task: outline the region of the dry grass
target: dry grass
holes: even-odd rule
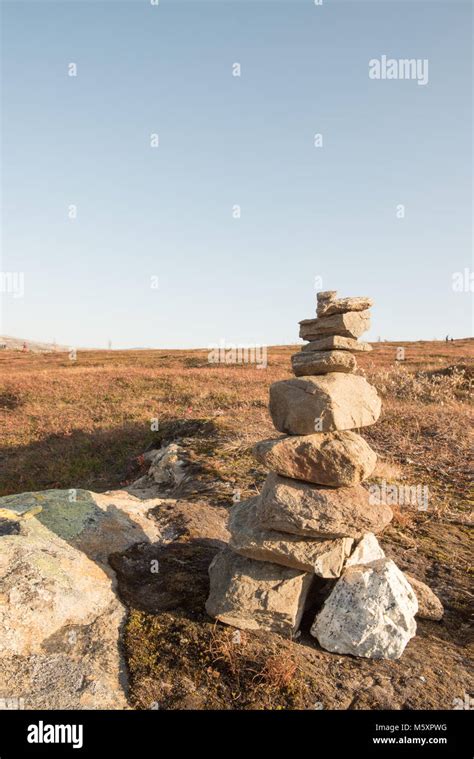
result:
[[[195,461],[203,463],[209,480],[226,484],[220,496],[227,498],[234,487],[240,488],[243,495],[254,494],[265,474],[249,454],[254,441],[275,434],[267,409],[269,384],[290,375],[290,358],[295,346],[271,347],[266,370],[250,365],[208,365],[206,351],[106,351],[78,352],[77,362],[71,362],[66,354],[25,354],[7,351],[0,354],[1,494],[44,488],[79,487],[101,490],[118,487],[136,474],[140,455],[158,437],[151,429],[151,419],[159,418],[161,427],[192,423],[196,420],[213,422],[214,435],[194,434],[192,448]],[[378,424],[362,431],[388,467],[403,465],[403,476],[415,482],[430,481],[436,508],[455,510],[468,501],[469,451],[468,422],[472,412],[469,402],[474,352],[474,340],[401,344],[405,349],[405,362],[396,362],[396,344],[376,343],[372,352],[358,357],[359,368],[383,395],[384,411]]]
[[[133,610],[130,614],[125,633],[125,645],[132,682],[132,705],[139,709],[151,709],[155,703],[164,709],[183,708],[216,709],[226,708],[247,709],[264,709],[305,708],[309,697],[309,681],[288,651],[278,650],[275,644],[266,645],[253,635],[211,623],[205,616],[194,622],[182,615],[163,614],[154,616]]]

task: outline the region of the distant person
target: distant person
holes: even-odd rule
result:
[[[22,351],[24,352],[28,352],[28,347],[26,342],[24,342],[22,347]]]
[[[448,336],[447,334],[445,339],[447,343],[449,340],[449,335]]]

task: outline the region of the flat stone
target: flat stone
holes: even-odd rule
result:
[[[370,310],[363,310],[331,315],[313,319],[309,319],[300,321],[300,337],[305,340],[316,340],[325,336],[337,335],[352,338],[357,338],[370,328]]]
[[[418,603],[418,609],[417,616],[420,618],[435,621],[440,621],[444,614],[444,607],[439,599],[429,586],[405,572],[405,576],[416,595]]]
[[[373,533],[368,532],[364,534],[355,547],[352,553],[345,563],[345,567],[367,564],[380,559],[385,558],[385,554],[376,537]]]
[[[328,488],[314,485],[287,478],[271,472],[265,481],[257,508],[259,521],[263,527],[308,537],[345,537],[360,538],[366,532],[380,533],[394,517],[391,509],[385,505],[370,505],[368,491],[360,485],[348,488]]]
[[[333,372],[322,376],[296,378],[273,383],[270,387],[270,412],[274,426],[278,431],[294,435],[308,435],[313,433],[355,429],[373,424],[377,421],[381,410],[381,401],[375,388],[361,376],[337,372]]]
[[[354,372],[357,366],[355,357],[350,353],[346,351],[336,351],[325,351],[301,352],[293,355],[291,359],[293,371],[296,376],[320,375],[332,372],[340,372],[347,373]]]
[[[356,339],[336,335],[332,335],[309,342],[301,348],[303,352],[312,351],[320,351],[341,350],[357,352],[367,352],[372,350],[371,343],[361,342]]]
[[[381,559],[366,565],[359,565],[348,568],[337,582],[311,627],[311,633],[323,648],[331,652],[375,659],[398,659],[402,654],[408,642],[416,633],[415,615],[418,609],[417,597],[404,575],[392,560]]]
[[[210,594],[206,604],[206,610],[209,615],[225,623],[241,629],[274,631],[290,637],[298,628],[304,610],[307,597],[314,578],[312,574],[272,563],[257,561],[239,555],[228,549],[224,549],[216,555],[209,567],[210,585]]]
[[[320,317],[349,312],[357,312],[369,309],[373,305],[373,301],[370,297],[362,296],[360,297],[349,297],[337,299],[327,299],[322,301],[318,301],[317,312],[317,316]]]
[[[257,514],[257,505],[259,497],[235,504],[232,508],[229,522],[230,538],[230,546],[235,552],[252,559],[271,562],[313,573],[324,578],[336,578],[340,576],[345,559],[350,552],[353,542],[352,538],[330,539],[302,539],[298,536],[267,529],[261,526]]]
[[[253,447],[253,454],[257,460],[270,470],[274,471],[283,476],[331,487],[351,486],[358,484],[372,474],[377,461],[377,455],[361,436],[351,430],[300,436],[290,436],[260,441]]]

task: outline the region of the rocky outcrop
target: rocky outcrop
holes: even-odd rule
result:
[[[119,646],[120,630],[125,618],[125,610],[117,596],[115,575],[107,561],[110,554],[123,551],[136,543],[153,541],[160,535],[156,524],[147,515],[161,500],[141,501],[121,491],[115,494],[97,494],[82,490],[53,490],[4,497],[0,499],[0,693],[10,693],[24,700],[25,709],[126,709],[126,679]]]

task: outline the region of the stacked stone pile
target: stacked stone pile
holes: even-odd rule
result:
[[[370,345],[357,340],[370,326],[371,299],[364,297],[337,299],[335,291],[318,293],[316,318],[300,322],[300,337],[309,342],[291,359],[295,378],[274,383],[270,388],[270,411],[274,426],[285,436],[260,442],[253,448],[256,459],[270,470],[260,495],[232,507],[229,523],[230,545],[215,557],[209,569],[211,589],[206,608],[211,616],[242,629],[268,629],[292,636],[299,627],[304,610],[312,605],[319,578],[331,581],[333,586],[310,631],[326,650],[369,657],[398,658],[416,630],[417,596],[405,576],[385,555],[375,536],[389,524],[393,515],[389,506],[371,503],[368,490],[360,483],[372,474],[378,456],[355,430],[376,423],[382,406],[375,388],[357,373],[356,352],[372,350]]]

